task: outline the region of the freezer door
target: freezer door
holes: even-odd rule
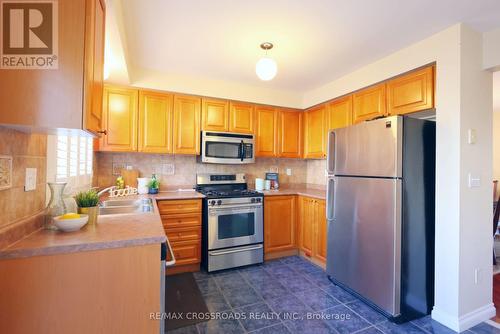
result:
[[[327,272],[329,276],[358,293],[388,313],[394,316],[398,315],[400,311],[401,213],[401,180],[395,179],[335,177],[334,204],[334,218],[329,222],[328,231]]]
[[[402,177],[402,126],[403,118],[400,116],[395,116],[362,123],[349,127],[335,130],[335,146],[334,171],[335,175],[360,176],[397,177]]]

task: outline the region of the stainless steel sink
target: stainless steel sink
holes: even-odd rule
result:
[[[133,200],[129,199],[113,199],[104,201],[100,204],[99,213],[100,215],[119,214],[145,213],[153,213],[153,204],[151,199],[137,199]]]

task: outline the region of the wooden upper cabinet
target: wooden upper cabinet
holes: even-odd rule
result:
[[[307,197],[299,197],[300,214],[299,221],[300,228],[299,235],[299,248],[308,256],[313,256],[314,234],[315,205],[315,200],[311,198]]]
[[[229,129],[230,132],[245,133],[253,134],[255,131],[255,106],[252,104],[236,102],[230,102]]]
[[[256,130],[255,134],[256,144],[256,151],[255,155],[258,156],[273,157],[277,155],[277,113],[274,108],[258,106],[255,108],[256,118]]]
[[[139,120],[138,149],[139,152],[159,153],[173,153],[172,140],[173,95],[141,90],[139,93]]]
[[[325,200],[316,200],[315,205],[315,241],[314,257],[322,262],[326,262],[327,250],[327,231],[326,208],[326,204]]]
[[[47,132],[47,130],[56,128],[87,130],[94,132],[103,131],[102,116],[103,62],[104,56],[105,0],[70,0],[72,1],[57,1],[58,26],[57,51],[58,68],[31,70],[0,68],[0,100],[2,104],[2,112],[0,112],[0,125],[26,126],[35,131]],[[51,54],[46,55],[52,59]]]
[[[200,128],[201,106],[201,99],[197,97],[178,95],[174,95],[174,114],[173,131],[174,135],[173,146],[173,153],[180,154],[189,154],[198,155],[200,152]]]
[[[299,111],[294,111],[280,110],[278,117],[278,156],[289,158],[302,158],[303,136],[303,112]]]
[[[322,158],[326,157],[326,105],[321,105],[305,111],[304,131],[305,133],[304,158]]]
[[[106,133],[100,139],[100,143],[99,147],[101,151],[137,151],[137,130],[138,108],[138,90],[132,89],[108,86],[105,85],[103,97],[103,126]]]
[[[366,88],[353,94],[353,124],[359,123],[363,121],[386,115],[386,84],[382,83],[377,85]]]
[[[88,130],[94,133],[99,133],[103,132],[102,115],[103,87],[104,57],[105,9],[104,0],[91,0],[86,3],[87,11],[86,24],[87,30],[85,38],[85,81],[84,85],[85,89],[85,94],[84,127]]]
[[[346,127],[352,124],[353,99],[352,95],[340,98],[333,101],[328,104],[328,130]]]
[[[403,75],[387,82],[387,103],[388,113],[391,115],[396,115],[410,113],[424,110],[434,108],[434,66],[430,66]]]
[[[265,253],[295,249],[296,245],[295,235],[296,221],[296,196],[271,196],[265,197],[264,212],[264,219],[266,223],[264,225],[264,239]]]
[[[224,132],[229,130],[229,102],[226,100],[222,100],[206,98],[202,98],[202,130],[213,131],[220,131]]]

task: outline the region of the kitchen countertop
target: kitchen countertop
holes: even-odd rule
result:
[[[298,187],[294,188],[281,188],[278,190],[263,191],[264,196],[270,196],[297,195],[310,197],[320,199],[326,199],[326,190],[319,189],[315,188],[303,187]]]
[[[97,226],[84,226],[81,230],[68,233],[64,232],[40,229],[28,235],[5,248],[0,251],[0,259],[7,259],[78,252],[114,248],[129,247],[166,242],[166,237],[157,205],[155,200],[190,199],[204,198],[203,195],[194,191],[165,191],[155,195],[148,195],[128,196],[127,199],[142,198],[153,198],[154,210],[150,213],[99,215]]]

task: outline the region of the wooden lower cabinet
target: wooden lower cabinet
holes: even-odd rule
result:
[[[171,245],[176,261],[175,267],[167,268],[167,275],[191,271],[198,271],[200,266],[201,258],[201,199],[187,199],[185,200],[158,200],[157,204],[165,231]],[[166,260],[171,259],[170,254]]]
[[[281,251],[292,250],[296,248],[296,240],[295,236],[296,224],[296,196],[271,196],[265,197],[264,204],[264,249],[266,254],[268,253]]]
[[[299,196],[299,239],[298,246],[305,256],[312,258],[322,263],[326,263],[327,245],[327,224],[325,210],[326,200],[312,198],[303,196]]]

